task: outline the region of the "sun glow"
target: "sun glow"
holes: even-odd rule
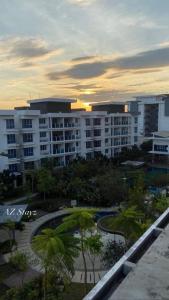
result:
[[[95,91],[91,89],[87,89],[80,91],[83,93],[81,94],[90,95],[95,94]]]

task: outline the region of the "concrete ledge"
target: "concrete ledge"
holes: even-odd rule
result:
[[[150,227],[136,242],[122,257],[105,275],[89,293],[88,295],[84,297],[84,300],[101,300],[106,299],[106,294],[108,294],[109,290],[114,288],[114,290],[117,288],[118,284],[118,277],[120,277],[120,283],[122,276],[124,279],[126,275],[125,268],[128,264],[128,262],[132,262],[133,257],[141,252],[142,254],[142,249],[148,245],[150,247],[152,243],[150,243],[151,239],[155,240],[163,231],[162,229],[164,224],[165,224],[169,223],[169,207]]]

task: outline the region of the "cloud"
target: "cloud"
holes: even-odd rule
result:
[[[113,59],[107,60],[102,60],[94,62],[86,62],[75,65],[68,69],[64,71],[60,72],[48,72],[47,77],[51,80],[57,80],[61,78],[83,79],[87,79],[99,77],[105,74],[109,70],[118,70],[122,71],[131,70],[136,70],[140,72],[143,68],[145,73],[148,68],[148,72],[152,71],[154,68],[156,73],[158,68],[169,66],[169,46],[164,48],[160,48],[142,52],[131,56],[125,56]],[[111,76],[114,78],[114,75]],[[118,77],[119,73],[117,76]]]
[[[69,3],[76,5],[83,6],[87,6],[92,4],[98,0],[68,0]]]
[[[6,61],[14,63],[20,63],[20,66],[24,68],[29,67],[33,67],[34,65],[37,61],[41,61],[49,59],[50,57],[60,55],[63,51],[62,49],[58,48],[51,48],[45,41],[41,39],[29,38],[20,38],[16,37],[18,38],[12,38],[0,40],[0,62],[6,62]]]
[[[84,61],[88,60],[86,61],[94,59],[98,56],[82,56],[84,57],[79,57],[72,59],[73,62],[77,62],[76,61],[78,62],[81,61],[79,62]]]
[[[136,54],[136,55],[119,58],[118,58],[112,62],[112,67],[114,67],[118,69],[138,69],[157,68],[167,66],[169,65],[169,47],[164,47],[166,48],[160,48],[143,52]]]
[[[156,69],[146,69],[134,71],[131,73],[136,74],[140,74],[153,73],[160,72],[163,70],[159,68]]]
[[[102,101],[100,102],[106,101],[110,101],[116,99],[124,99],[124,94],[126,94],[130,93],[131,90],[129,89],[117,89],[119,90],[114,89],[108,90],[110,89],[102,89],[104,90],[97,91],[91,96],[86,94],[82,94],[79,96],[82,101],[97,102]],[[129,96],[130,98],[130,95]]]
[[[98,77],[102,75],[106,72],[106,70],[108,67],[107,63],[104,64],[103,62],[95,62],[91,63],[85,63],[76,65],[65,71],[61,72],[51,72],[47,74],[47,77],[51,80],[56,80],[62,78],[67,77],[75,79],[85,79]]]

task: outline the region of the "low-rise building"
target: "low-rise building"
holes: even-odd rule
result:
[[[109,157],[114,157],[119,155],[123,147],[130,147],[137,143],[137,132],[134,117],[129,113],[122,112],[110,113],[106,111],[71,111],[70,104],[76,100],[66,99],[49,98],[45,99],[38,99],[29,101],[30,106],[25,109],[5,110],[0,110],[0,154],[6,155],[0,161],[0,169],[8,169],[12,172],[22,172],[28,169],[40,166],[42,158],[54,157],[58,166],[63,166],[67,164],[72,160],[80,156],[86,158],[91,158],[100,153]]]

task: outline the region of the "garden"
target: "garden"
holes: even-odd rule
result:
[[[24,195],[27,194],[27,199],[20,202],[29,204],[27,209],[37,211],[37,215],[33,217],[24,216],[19,224],[9,222],[0,225],[0,231],[6,232],[6,239],[0,241],[0,248],[1,258],[7,254],[9,262],[0,261],[0,274],[1,300],[18,300],[23,299],[27,300],[38,299],[48,300],[61,299],[81,299],[94,286],[97,281],[95,277],[98,266],[97,258],[100,257],[106,270],[110,269],[119,259],[168,206],[169,200],[168,195],[160,192],[169,186],[169,175],[162,172],[157,174],[148,171],[149,154],[147,145],[143,145],[141,149],[124,150],[118,159],[109,159],[103,156],[88,160],[79,158],[64,168],[56,168],[55,160],[46,160],[38,171],[28,171],[26,178],[27,185],[22,187]],[[17,240],[26,225],[47,214],[62,210],[68,213],[56,227],[44,226],[32,239],[32,248],[40,259],[43,271],[27,278],[30,271],[30,258],[26,253],[22,253],[17,250]],[[76,261],[81,254],[81,263],[84,275],[83,282],[72,282],[76,269]],[[111,234],[119,233],[124,237],[123,241],[109,239],[104,246],[100,229]],[[142,168],[124,167],[120,164],[127,159],[145,161],[146,163]],[[5,173],[5,181],[1,178],[1,201],[5,203],[7,198],[6,194],[9,182]],[[17,287],[10,287],[6,285],[8,277],[13,274],[19,277]],[[95,218],[98,211],[107,209],[113,213],[100,218],[98,227]],[[90,283],[88,277],[89,271],[87,260],[91,264],[90,272],[93,279]],[[77,208],[70,208],[72,199],[77,201]],[[36,198],[30,198],[33,193],[37,193]],[[158,188],[154,194],[152,188]]]

